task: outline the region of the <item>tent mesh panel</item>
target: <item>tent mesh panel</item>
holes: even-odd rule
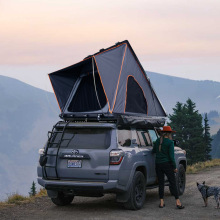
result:
[[[94,85],[93,75],[89,75],[84,77],[83,77],[77,90],[68,108],[69,113],[70,112],[80,112],[95,111],[100,110],[100,108],[96,95]],[[100,104],[102,109],[106,104],[107,102],[100,79],[98,75],[96,75],[95,78],[96,83],[96,87]]]

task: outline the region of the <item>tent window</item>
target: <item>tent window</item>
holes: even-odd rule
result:
[[[68,108],[69,113],[70,112],[82,112],[95,111],[100,110],[100,107],[98,102],[97,99],[95,90],[94,85],[93,75],[89,75],[84,77],[83,78]],[[106,104],[107,103],[103,88],[100,79],[100,78],[96,73],[95,77],[96,83],[96,87],[101,108],[103,108]]]
[[[126,101],[125,112],[129,112],[138,113],[147,114],[148,110],[147,102],[143,93],[143,91],[142,89],[136,81],[133,76],[129,76],[127,82],[127,94]]]

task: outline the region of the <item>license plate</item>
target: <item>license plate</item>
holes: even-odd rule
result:
[[[67,167],[70,168],[81,168],[82,166],[82,160],[68,160]]]

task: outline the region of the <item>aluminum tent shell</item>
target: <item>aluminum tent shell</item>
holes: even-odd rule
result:
[[[50,79],[62,113],[74,113],[74,111],[70,112],[68,107],[79,89],[79,85],[83,82],[79,80],[83,77],[84,81],[95,72],[96,80],[100,80],[99,85],[103,88],[99,88],[100,94],[102,89],[104,95],[98,94],[98,97],[105,97],[106,107],[98,110],[89,107],[89,101],[97,102],[97,94],[92,96],[91,93],[91,88],[95,86],[92,84],[85,84],[91,87],[88,93],[88,100],[80,103],[81,107],[81,112],[97,113],[98,112],[109,114],[117,113],[118,114],[128,114],[130,113],[138,115],[165,117],[166,114],[155,92],[152,87],[150,82],[138,59],[128,41],[124,41],[88,57],[79,63],[53,73],[49,74]],[[86,89],[85,89],[83,98],[86,99],[85,92],[86,94]],[[92,64],[93,60],[95,65],[93,70]],[[79,102],[71,104],[78,105]],[[85,106],[85,111],[82,110]],[[80,96],[81,92],[77,94]]]

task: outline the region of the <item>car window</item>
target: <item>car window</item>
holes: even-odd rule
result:
[[[137,130],[137,134],[138,138],[137,143],[142,146],[150,146],[151,144],[151,142],[147,131],[139,130]]]
[[[125,129],[118,129],[118,143],[122,146],[131,146],[131,141],[132,137],[131,130]]]
[[[151,146],[152,145],[151,142],[148,132],[146,132],[146,131],[142,133],[144,139],[147,146]]]
[[[158,137],[155,131],[153,130],[148,130],[150,136],[153,143],[157,140]]]
[[[56,148],[60,145],[58,144],[61,140],[60,148],[73,149],[108,149],[111,143],[111,129],[107,128],[69,128],[67,129],[66,129],[63,135],[63,138],[61,133],[54,133],[52,138],[51,139],[51,144],[48,146],[52,148]],[[60,131],[62,130],[58,130],[56,131]]]
[[[138,131],[137,129],[137,138],[138,136],[137,140],[137,144],[141,146],[145,146],[146,145],[144,139],[142,135],[142,131]]]

